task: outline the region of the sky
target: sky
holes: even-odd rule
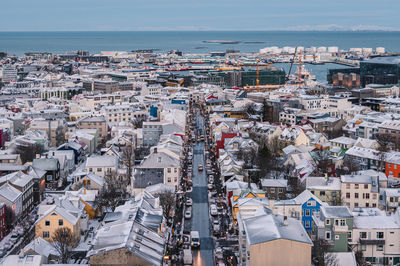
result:
[[[400,22],[397,18],[400,7],[400,0],[273,0],[174,0],[71,0],[67,1],[57,0],[1,0],[0,31],[103,31],[168,30],[400,30]]]

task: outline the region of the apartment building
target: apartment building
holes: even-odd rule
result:
[[[30,130],[40,130],[45,131],[48,137],[49,142],[50,146],[55,147],[62,144],[64,142],[65,134],[67,130],[67,124],[65,120],[63,119],[54,120],[34,119],[30,124]]]
[[[397,265],[400,261],[400,245],[399,241],[400,237],[399,213],[397,212],[393,215],[388,216],[382,211],[373,207],[372,209],[359,209],[354,211],[354,224],[352,238],[352,242],[355,246],[354,249],[362,252],[365,259],[370,262],[373,263],[388,265]]]
[[[80,119],[77,123],[77,127],[80,129],[94,129],[97,131],[98,141],[101,143],[107,139],[108,130],[106,117],[102,116],[87,116],[87,117]]]
[[[378,207],[379,203],[379,192],[380,188],[379,183],[379,177],[361,174],[357,174],[353,175],[343,175],[340,177],[341,181],[341,186],[342,200],[346,206],[348,206],[352,211],[354,208],[365,207]]]

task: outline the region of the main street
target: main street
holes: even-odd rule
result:
[[[208,199],[207,180],[204,159],[204,155],[205,145],[203,141],[198,143],[194,146],[193,169],[193,191],[191,194],[193,201],[193,215],[191,221],[191,230],[199,231],[200,237],[200,250],[193,249],[193,265],[214,265],[213,249],[214,247],[213,239],[211,236]],[[202,117],[201,117],[196,110],[196,129],[201,131],[201,134],[204,134],[204,122]],[[198,171],[198,165],[200,164],[204,166],[204,171]]]

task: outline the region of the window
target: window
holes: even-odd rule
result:
[[[63,226],[63,219],[59,219],[58,224],[60,225],[58,226]]]
[[[341,219],[340,222],[340,226],[345,226],[346,224],[346,220],[345,219]]]
[[[355,189],[359,189],[359,184],[355,184],[354,187],[355,185]]]
[[[310,221],[305,221],[305,228],[310,228]]]
[[[330,219],[326,219],[326,225],[330,225]]]
[[[270,193],[275,193],[275,188],[270,188]]]
[[[384,232],[377,232],[377,239],[383,239],[384,237]]]
[[[377,199],[377,194],[375,193],[373,194],[372,195],[372,199]]]
[[[174,173],[177,173],[177,168],[174,168]]]
[[[361,245],[361,249],[362,251],[366,251],[366,245]]]
[[[346,194],[346,198],[349,199],[350,197],[350,193],[348,191]]]
[[[379,251],[383,251],[383,245],[377,245],[376,250]]]
[[[171,173],[171,168],[167,168],[167,172],[170,173]]]
[[[350,184],[348,182],[346,185],[346,189],[350,189]]]
[[[50,226],[50,221],[48,220],[45,221],[45,226]]]
[[[102,168],[97,168],[97,172],[101,172],[102,170]]]
[[[49,238],[49,231],[43,231],[43,238]]]
[[[348,231],[348,239],[352,239],[352,231]]]
[[[279,193],[283,193],[283,188],[280,188],[278,189]]]
[[[331,238],[331,232],[327,231],[326,233],[325,231],[325,238],[326,240],[330,240]]]
[[[364,189],[368,189],[368,184],[364,184]]]
[[[355,193],[354,196],[357,200],[359,198],[359,194],[357,193]]]
[[[320,191],[320,196],[325,196],[325,191]]]
[[[306,209],[305,214],[305,216],[310,216],[310,210],[308,209]]]
[[[339,240],[340,236],[339,238],[339,235],[335,235],[335,240]]]
[[[360,238],[362,239],[366,239],[367,237],[367,232],[360,232]]]
[[[50,181],[52,180],[52,175],[47,175],[47,180]]]

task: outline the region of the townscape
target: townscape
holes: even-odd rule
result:
[[[398,265],[400,261],[400,181],[400,100],[399,96],[400,58],[398,54],[388,53],[383,47],[342,50],[337,47],[267,47],[253,54],[232,50],[202,54],[188,54],[175,50],[163,54],[153,50],[107,51],[96,54],[84,51],[55,54],[27,52],[23,57],[0,53],[0,265],[296,265]],[[338,67],[326,70],[326,80],[317,80],[308,67],[333,63]],[[279,66],[282,62],[291,65],[288,72]]]

